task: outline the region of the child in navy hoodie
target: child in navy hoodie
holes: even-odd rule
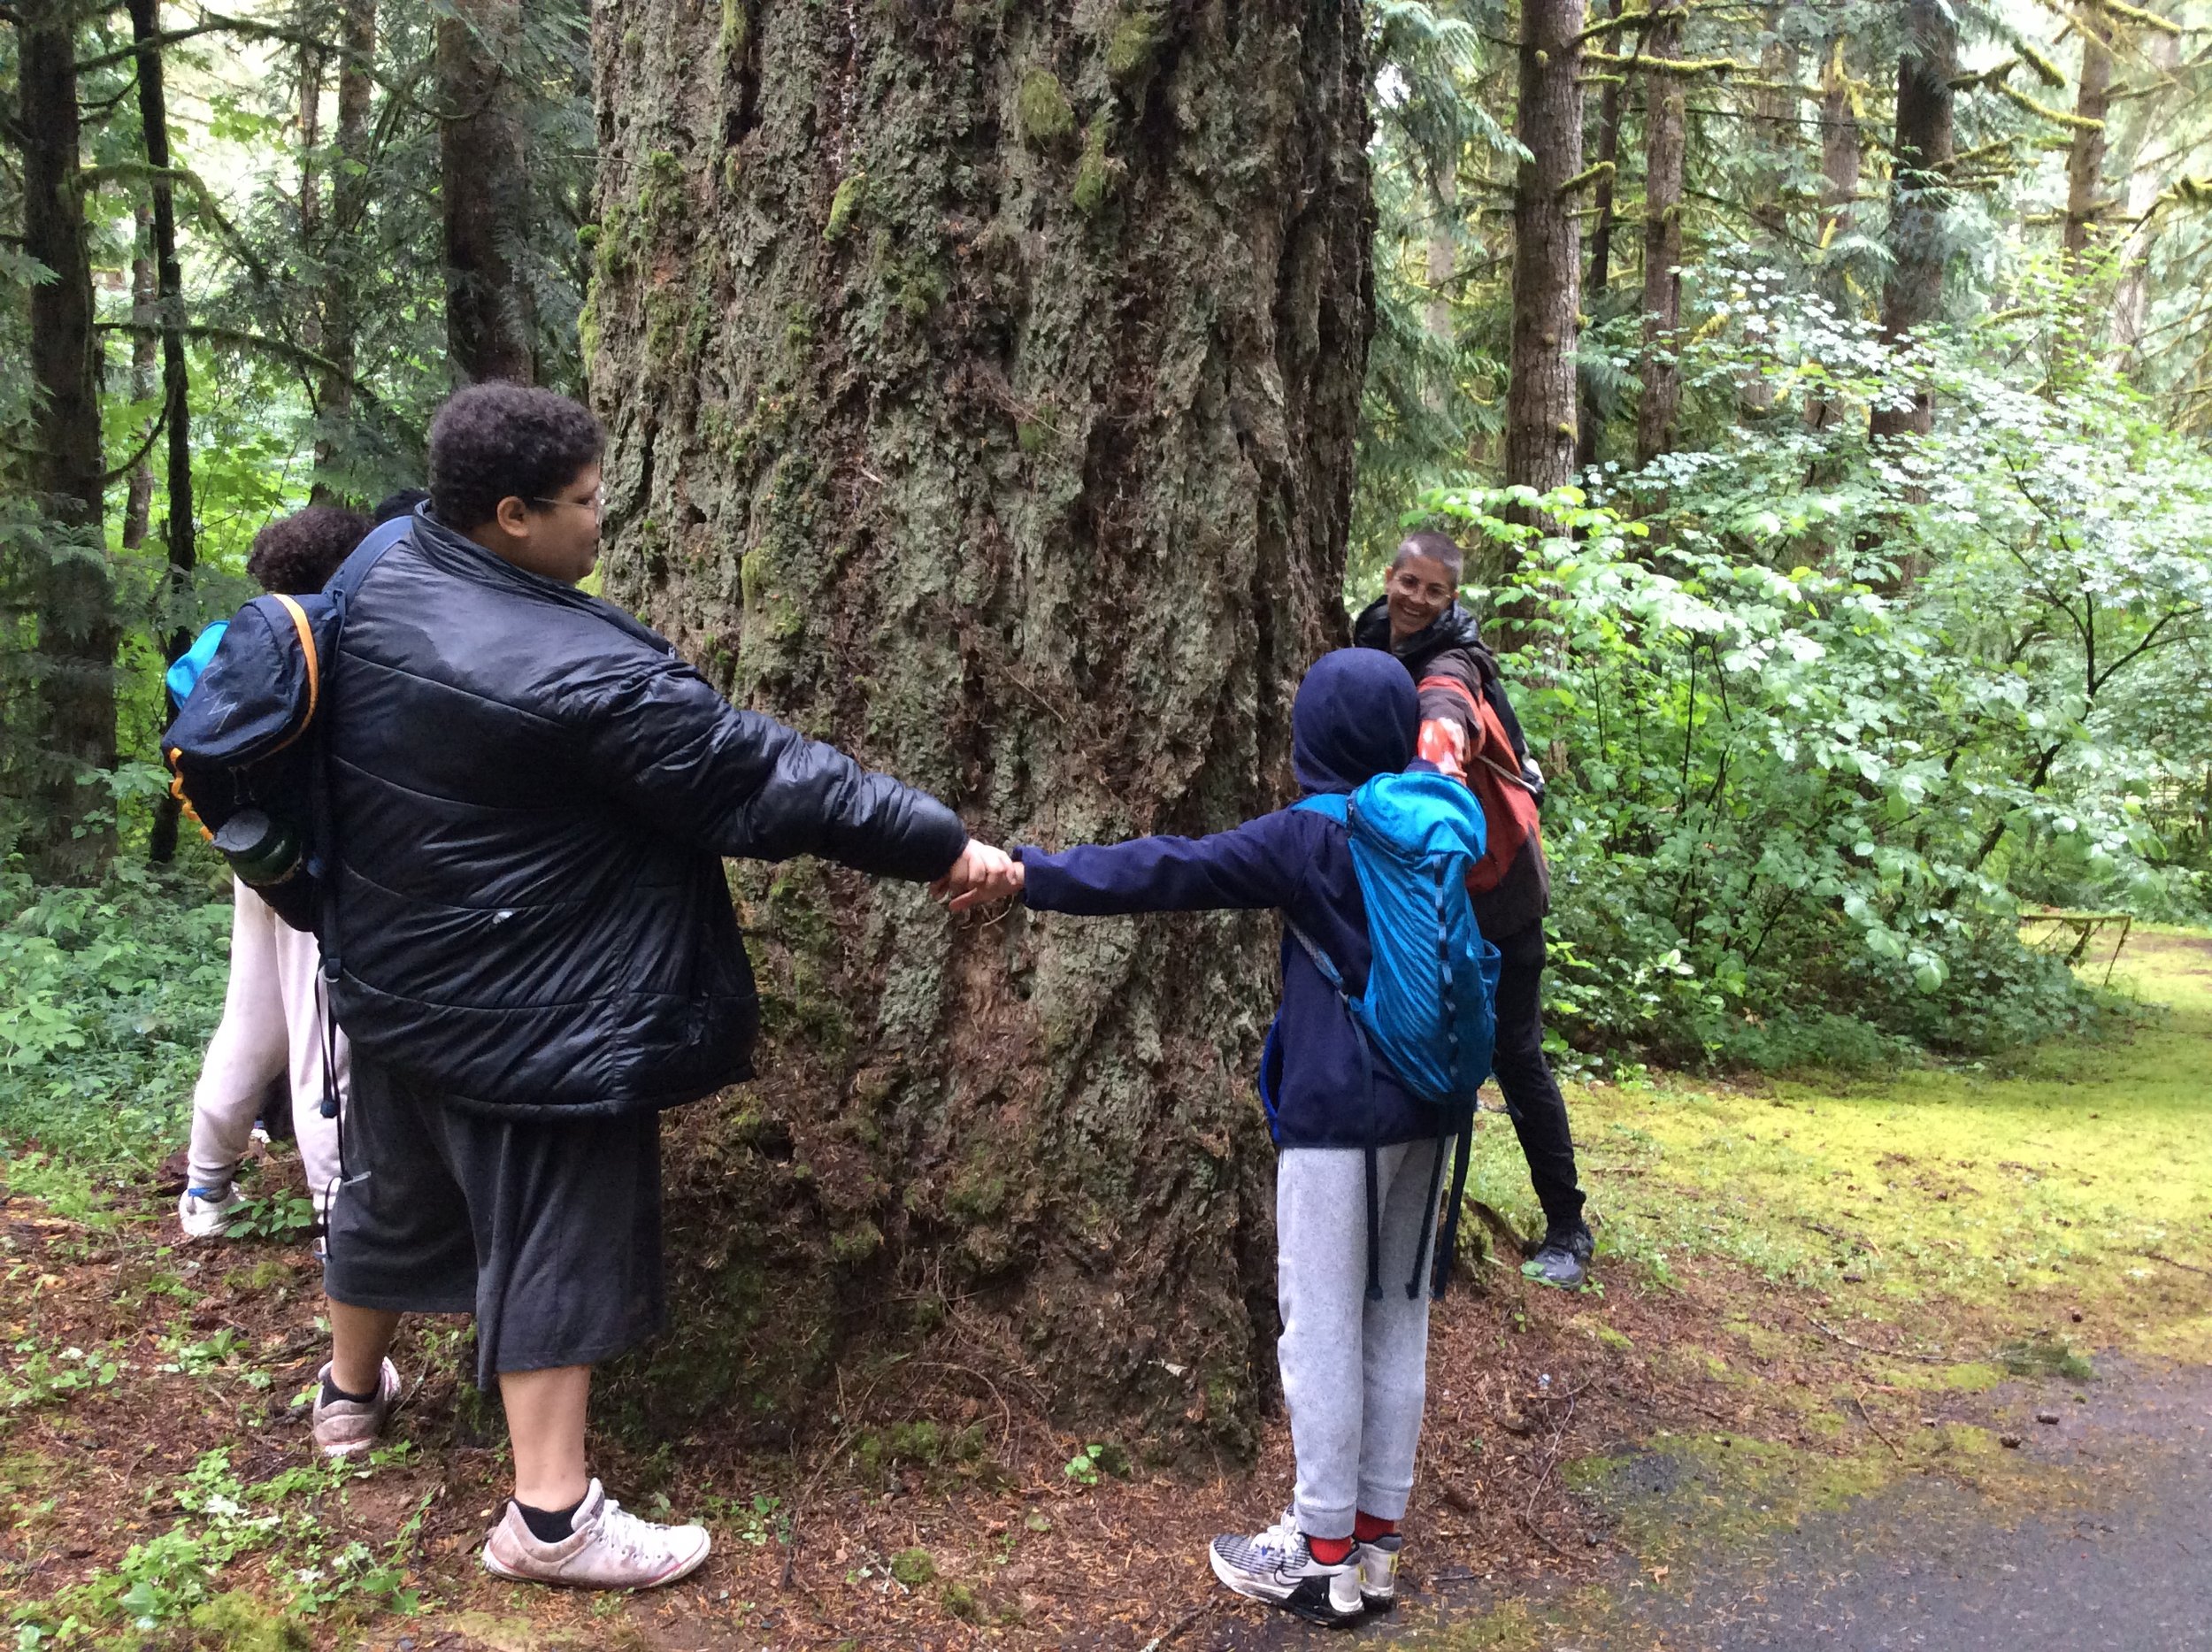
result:
[[[1429,1293],[1398,1282],[1425,1279],[1436,1217],[1438,1170],[1451,1140],[1440,1138],[1438,1112],[1377,1064],[1371,1075],[1346,1004],[1289,931],[1294,927],[1336,964],[1351,995],[1363,993],[1371,957],[1366,915],[1345,826],[1318,812],[1286,808],[1202,840],[1161,836],[1053,853],[1016,849],[1030,907],[1079,914],[1273,908],[1285,913],[1282,1003],[1261,1078],[1278,1148],[1279,1358],[1297,1463],[1294,1502],[1279,1522],[1256,1534],[1217,1536],[1210,1551],[1214,1571],[1230,1588],[1325,1624],[1343,1624],[1394,1602],[1400,1522],[1408,1504],[1424,1403]],[[1375,775],[1402,772],[1415,763],[1419,710],[1412,680],[1395,659],[1376,650],[1344,649],[1323,657],[1303,680],[1294,707],[1294,771],[1303,793],[1350,793]],[[1376,1149],[1377,1246],[1370,1253],[1366,1156]],[[1370,1289],[1378,1271],[1389,1287]]]

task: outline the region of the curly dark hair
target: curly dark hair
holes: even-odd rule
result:
[[[588,408],[554,392],[488,380],[457,392],[439,411],[430,430],[428,480],[432,511],[445,526],[467,534],[494,519],[501,500],[513,496],[534,503],[555,496],[602,456],[605,432]]]
[[[267,591],[294,595],[319,592],[334,572],[372,527],[369,519],[355,511],[334,506],[311,506],[267,525],[256,534],[247,563],[248,572]]]

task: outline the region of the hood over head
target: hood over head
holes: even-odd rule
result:
[[[1325,654],[1307,673],[1298,691],[1294,708],[1294,772],[1303,792],[1348,794],[1377,774],[1402,772],[1417,754],[1418,701],[1411,677],[1397,660],[1376,650],[1354,648]]]

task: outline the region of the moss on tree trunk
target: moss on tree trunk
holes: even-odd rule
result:
[[[611,426],[609,590],[665,632],[726,691],[947,797],[981,836],[1051,846],[1152,832],[1213,831],[1286,800],[1290,697],[1306,665],[1344,635],[1339,592],[1371,304],[1364,75],[1358,9],[1326,4],[1030,7],[626,0],[595,19],[603,182],[584,342],[595,401]],[[674,1126],[671,1224],[718,1251],[685,1287],[713,1313],[680,1329],[652,1395],[751,1381],[787,1400],[860,1337],[922,1331],[953,1302],[966,1335],[1070,1418],[1140,1417],[1185,1436],[1242,1446],[1269,1376],[1271,1156],[1249,1075],[1275,988],[1274,922],[1260,916],[950,923],[916,890],[803,863],[733,870],[759,964],[772,1037],[758,1084]]]

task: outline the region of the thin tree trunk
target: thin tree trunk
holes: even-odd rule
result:
[[[1643,330],[1642,391],[1638,411],[1637,458],[1640,467],[1669,450],[1680,397],[1680,371],[1677,355],[1680,311],[1681,219],[1686,114],[1686,77],[1670,69],[1646,69],[1644,75],[1646,117],[1646,186],[1643,236]],[[1645,35],[1647,54],[1669,64],[1679,59],[1681,11],[1678,5],[1655,13]]]
[[[1769,42],[1762,57],[1763,84],[1753,89],[1749,126],[1759,153],[1760,170],[1750,215],[1768,246],[1786,250],[1791,234],[1790,204],[1787,196],[1793,159],[1800,148],[1800,55],[1794,44],[1778,40]]]
[[[1516,134],[1530,156],[1518,168],[1515,192],[1510,375],[1508,399],[1505,481],[1548,492],[1571,481],[1578,442],[1576,359],[1578,329],[1580,243],[1569,188],[1582,173],[1581,32],[1586,16],[1582,0],[1524,0]],[[1486,583],[1498,584],[1510,569],[1494,563],[1481,571]]]
[[[331,234],[322,258],[323,281],[319,296],[324,355],[332,367],[320,375],[313,503],[345,503],[349,496],[326,474],[350,436],[359,325],[357,268],[369,211],[368,164],[374,87],[371,73],[377,42],[377,0],[345,0],[341,19],[334,164],[331,196]]]
[[[1345,634],[1340,593],[1372,292],[1364,47],[1360,12],[1331,0],[1193,0],[1102,31],[1056,7],[940,9],[925,29],[877,8],[750,0],[726,14],[682,0],[640,0],[595,27],[603,163],[591,386],[609,425],[610,586],[738,700],[780,714],[951,800],[982,836],[1048,845],[1229,826],[1288,795],[1289,705],[1305,667]],[[1072,1419],[1127,1418],[1156,1438],[1248,1452],[1272,1363],[1271,1162],[1250,1075],[1277,977],[1274,924],[1236,916],[949,924],[919,893],[808,862],[738,868],[775,1042],[748,1098],[676,1116],[669,1225],[708,1258],[676,1287],[696,1332],[634,1386],[660,1407],[726,1410],[729,1374],[817,1423],[830,1364],[855,1339],[922,1339],[952,1301],[963,1352]],[[744,1283],[761,1271],[794,1284],[758,1313]]]
[[[1900,60],[1889,233],[1892,269],[1884,288],[1881,322],[1884,340],[1894,345],[1939,315],[1950,248],[1947,216],[1952,196],[1947,174],[1954,155],[1952,83],[1958,73],[1956,17],[1947,0],[1910,0],[1909,40]],[[1870,430],[1874,438],[1929,434],[1933,425],[1933,395],[1923,388],[1902,407],[1877,407],[1870,415]]]
[[[1450,289],[1456,268],[1456,244],[1453,234],[1457,214],[1458,186],[1455,156],[1452,167],[1440,170],[1433,181],[1432,208],[1438,219],[1428,237],[1425,251],[1425,274],[1430,295],[1423,309],[1424,330],[1435,343],[1448,351],[1455,343]],[[1425,394],[1432,411],[1442,411],[1447,398],[1441,386],[1431,385]]]
[[[2084,42],[2076,108],[2077,123],[2070,130],[2067,170],[2068,188],[2062,242],[2068,273],[2079,276],[2086,265],[2104,204],[2107,121],[2113,73],[2111,19],[2100,0],[2082,0],[2075,11],[2076,27]]]
[[[300,150],[298,209],[300,245],[310,260],[326,259],[330,252],[324,229],[321,181],[319,170],[321,143],[320,115],[324,84],[325,54],[319,48],[303,45],[297,49],[297,119]],[[322,347],[321,319],[312,304],[306,306],[301,322],[301,341],[306,348],[319,351]]]
[[[457,0],[452,12],[438,23],[436,57],[442,109],[440,129],[441,185],[447,283],[447,334],[454,372],[463,380],[502,380],[534,382],[534,308],[515,262],[529,227],[526,143],[513,73],[522,43],[522,0]]]
[[[2164,181],[2155,169],[2140,165],[2145,143],[2174,105],[2181,47],[2178,35],[2153,30],[2146,44],[2145,59],[2160,78],[2159,86],[2136,101],[2122,138],[2117,169],[2124,180],[2124,220],[2131,227],[2113,301],[2111,340],[2125,372],[2139,370],[2138,354],[2147,319],[2149,259],[2156,232],[2150,212]]]
[[[134,255],[132,263],[133,323],[141,330],[133,334],[130,395],[134,403],[152,401],[159,383],[158,281],[153,250],[151,209],[142,204],[134,209]],[[150,450],[131,468],[121,534],[121,545],[133,550],[142,548],[149,530],[155,480]],[[150,433],[151,421],[159,417],[157,409],[140,439]]]
[[[1852,99],[1844,36],[1838,35],[1830,41],[1823,64],[1820,125],[1822,142],[1822,182],[1819,243],[1824,253],[1855,225],[1855,203],[1861,177],[1861,129]],[[1828,281],[1832,302],[1843,293],[1845,285],[1839,271]]]
[[[1754,187],[1757,193],[1749,214],[1760,233],[1762,250],[1783,269],[1794,263],[1790,192],[1802,140],[1799,122],[1801,58],[1796,45],[1778,40],[1769,42],[1761,60],[1764,83],[1752,93],[1750,122],[1761,163]],[[1761,419],[1771,411],[1776,400],[1775,380],[1752,365],[1739,376],[1739,407],[1745,419]]]
[[[1854,230],[1861,168],[1861,129],[1852,100],[1844,37],[1839,33],[1830,39],[1823,59],[1821,113],[1822,181],[1818,242],[1822,253],[1818,288],[1840,320],[1854,318],[1858,311],[1845,264],[1834,250],[1837,240]],[[1840,418],[1841,403],[1831,397],[1817,396],[1808,398],[1806,422],[1815,431],[1829,429]]]
[[[114,670],[119,631],[103,534],[104,468],[91,269],[81,173],[74,0],[21,0],[17,24],[24,250],[52,273],[29,291],[30,367],[38,399],[31,482],[51,526],[38,604],[40,742],[37,807],[39,862],[47,876],[74,880],[90,877],[113,845],[112,827],[89,824],[108,816],[109,793],[99,774],[117,763]]]
[[[129,0],[134,42],[138,44],[137,87],[145,153],[152,173],[152,228],[157,274],[164,411],[166,421],[166,515],[164,526],[170,600],[181,604],[196,564],[196,526],[191,461],[189,382],[183,331],[186,320],[172,184],[168,176],[173,163],[166,124],[165,69],[159,37],[159,0]],[[179,801],[165,793],[157,803],[148,855],[156,864],[173,857],[179,822]],[[190,646],[190,632],[180,625],[172,629],[164,642],[164,657],[172,663]]]
[[[1605,319],[1610,273],[1611,250],[1616,225],[1615,202],[1623,110],[1624,77],[1608,75],[1600,95],[1597,130],[1596,174],[1593,183],[1593,222],[1584,309],[1594,319]],[[1603,415],[1594,386],[1584,382],[1579,385],[1578,429],[1574,466],[1578,473],[1599,461]],[[1609,0],[1608,19],[1619,18],[1624,0]]]

